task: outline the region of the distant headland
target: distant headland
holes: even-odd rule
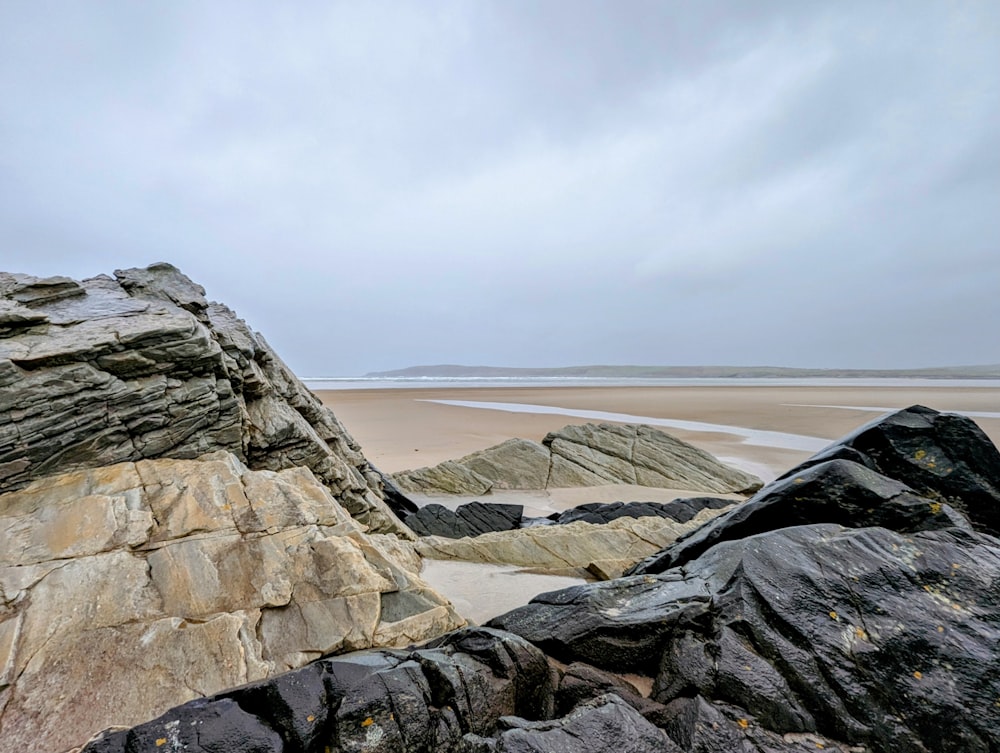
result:
[[[394,370],[365,373],[364,378],[417,378],[421,377],[442,378],[530,378],[553,377],[600,378],[639,378],[646,379],[669,378],[897,378],[988,379],[1000,378],[1000,364],[933,367],[910,369],[856,369],[802,368],[767,366],[650,366],[628,365],[590,365],[559,367],[516,367],[472,366],[452,364],[420,365]]]

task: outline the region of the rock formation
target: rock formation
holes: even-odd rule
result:
[[[447,538],[460,538],[480,535],[484,533],[516,529],[520,527],[523,511],[523,505],[489,503],[485,504],[477,501],[459,506],[453,511],[439,504],[428,504],[406,518],[406,524],[419,536],[443,536]]]
[[[670,519],[655,516],[635,518],[621,517],[601,526],[580,521],[561,525],[552,525],[489,533],[460,539],[431,536],[420,538],[412,545],[421,556],[433,559],[448,559],[499,564],[512,564],[548,570],[584,569],[595,563],[606,571],[613,570],[622,571],[718,514],[718,510],[706,509],[686,523],[678,523]]]
[[[22,488],[36,478],[64,471],[153,458],[193,458],[218,450],[229,451],[253,469],[309,468],[353,516],[374,531],[409,535],[385,502],[381,474],[366,461],[358,446],[337,420],[291,373],[261,337],[224,305],[207,302],[204,290],[167,263],[77,282],[62,277],[46,278],[0,273],[0,492]]]
[[[0,499],[0,750],[60,750],[80,741],[80,734],[114,724],[134,724],[179,703],[296,667],[327,654],[377,646],[403,645],[435,636],[464,624],[447,602],[418,578],[419,560],[395,536],[366,534],[307,468],[252,472],[230,453],[219,452],[194,460],[145,460],[45,477]]]
[[[993,753],[1000,749],[1000,540],[993,533],[995,479],[1000,471],[1000,455],[968,420],[919,408],[902,411],[865,429],[647,562],[645,573],[542,595],[482,627],[434,640],[420,650],[387,651],[321,660],[293,673],[178,708],[161,718],[129,731],[108,733],[86,747],[86,753],[146,753],[170,744],[195,753],[219,750],[317,753],[355,750],[452,753],[524,753],[543,750],[666,753]],[[543,526],[541,532],[604,528],[662,518],[619,518],[606,526]],[[648,691],[623,681],[622,672],[647,677]],[[506,533],[448,542],[463,545]],[[857,437],[869,437],[868,449],[859,450]],[[649,563],[674,565],[651,573]]]
[[[624,484],[663,488],[689,489],[711,493],[749,493],[761,487],[761,479],[721,463],[709,454],[650,426],[642,425],[586,424],[567,426],[546,436],[540,444],[529,440],[513,439],[491,448],[431,467],[393,474],[393,479],[403,490],[415,493],[481,495],[496,489],[520,489],[524,490]]]

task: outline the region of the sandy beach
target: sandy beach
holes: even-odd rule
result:
[[[517,437],[541,440],[545,434],[568,424],[597,420],[579,414],[621,414],[618,421],[628,423],[630,417],[714,425],[683,428],[662,425],[662,429],[768,481],[812,455],[817,448],[892,409],[921,404],[940,410],[988,414],[972,417],[995,444],[1000,442],[1000,386],[956,387],[943,383],[934,386],[902,387],[836,386],[529,387],[329,390],[316,392],[327,406],[331,407],[373,463],[388,473],[435,464]],[[537,574],[514,566],[427,561],[422,577],[456,604],[463,615],[477,623],[527,602],[534,594],[584,582],[584,578]],[[695,490],[608,486],[531,492],[494,492],[481,500],[525,505],[525,515],[544,515],[587,502],[636,501],[665,501],[704,494]],[[420,504],[432,501],[454,507],[475,498],[412,496]],[[532,412],[553,409],[576,415]],[[493,404],[493,408],[471,407],[467,404]]]
[[[432,465],[516,437],[541,440],[546,433],[571,423],[581,423],[595,419],[556,413],[517,412],[449,404],[440,401],[541,406],[571,412],[603,412],[643,418],[667,419],[794,435],[783,440],[786,446],[767,446],[727,429],[660,427],[667,432],[769,479],[809,456],[816,450],[797,445],[796,436],[831,441],[889,410],[919,404],[940,410],[978,413],[973,419],[995,443],[1000,443],[1000,387],[955,387],[943,382],[938,386],[791,386],[539,387],[331,390],[316,392],[326,405],[331,407],[374,464],[388,472]]]

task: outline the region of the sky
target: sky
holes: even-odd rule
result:
[[[268,2],[0,0],[0,270],[81,278],[161,261],[173,263],[260,331],[299,376],[347,376],[420,364],[539,366],[606,364],[901,368],[1000,363],[1000,2],[980,1],[627,0]]]

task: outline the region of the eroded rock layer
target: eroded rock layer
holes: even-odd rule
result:
[[[206,301],[204,290],[168,264],[158,264],[145,269],[129,269],[83,281],[0,273],[0,492],[22,488],[36,478],[64,471],[153,458],[192,458],[218,450],[227,450],[254,469],[309,468],[352,515],[375,531],[409,534],[384,501],[382,478],[336,418],[292,374],[263,339],[223,305]]]

